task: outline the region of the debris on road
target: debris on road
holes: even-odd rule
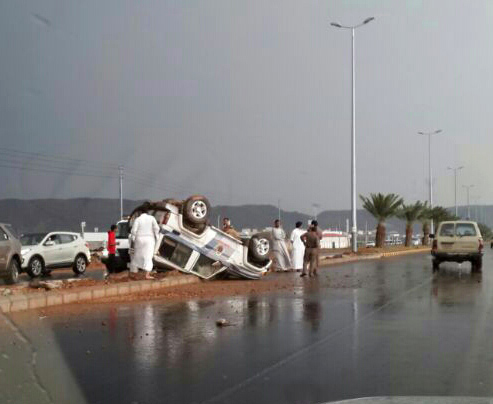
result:
[[[219,327],[223,327],[229,325],[230,325],[228,321],[226,319],[222,318],[221,318],[216,321],[216,325]]]
[[[43,280],[34,279],[29,283],[29,287],[37,289],[42,288],[46,290],[58,289],[62,287],[63,285],[63,281],[61,280],[41,281]]]

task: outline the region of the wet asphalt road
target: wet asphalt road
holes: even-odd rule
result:
[[[486,251],[483,275],[471,275],[469,265],[448,264],[436,275],[432,276],[430,257],[425,254],[342,265],[322,271],[318,279],[299,279],[295,290],[267,294],[206,300],[171,302],[162,301],[78,306],[67,312],[60,309],[47,311],[45,317],[38,312],[21,313],[1,318],[0,326],[0,402],[113,403],[313,403],[367,396],[402,395],[493,396],[493,253]],[[219,318],[227,318],[233,325],[219,329],[214,322]]]

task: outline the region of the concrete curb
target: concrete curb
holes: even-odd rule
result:
[[[350,256],[338,258],[328,258],[320,260],[322,261],[320,266],[323,267],[335,265],[340,264],[355,262],[369,260],[373,260],[382,258],[381,254],[366,254],[368,255],[354,256]]]
[[[322,259],[321,267],[329,266],[339,264],[354,262],[369,260],[373,260],[385,258],[411,254],[418,253],[426,253],[431,251],[430,249],[426,248],[427,249],[422,248],[418,249],[408,250],[403,251],[391,252],[370,254],[355,256],[351,256],[339,258],[328,258]]]
[[[429,248],[417,248],[415,249],[402,251],[392,252],[382,253],[382,258],[389,257],[412,254],[419,253],[431,253],[431,249]]]
[[[83,287],[78,290],[64,289],[66,290],[54,290],[36,293],[32,293],[8,296],[0,296],[0,311],[4,313],[9,313],[38,308],[42,308],[72,303],[87,302],[105,297],[119,296],[123,296],[146,291],[157,290],[173,286],[180,285],[198,283],[202,280],[195,276],[180,275],[160,280],[151,280],[133,281],[87,287]]]

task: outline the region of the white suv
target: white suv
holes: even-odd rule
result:
[[[22,270],[27,272],[30,277],[37,277],[43,274],[48,275],[54,268],[65,268],[71,266],[75,274],[84,274],[87,266],[90,262],[91,258],[88,245],[82,237],[78,233],[64,232],[51,232],[49,233],[34,233],[22,235],[20,239],[22,246]]]

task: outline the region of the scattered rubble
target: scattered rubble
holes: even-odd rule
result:
[[[41,288],[47,290],[60,289],[63,285],[63,281],[61,280],[52,280],[46,281],[37,279],[33,279],[29,284],[29,287],[36,289],[40,289]]]
[[[223,327],[229,325],[229,323],[226,319],[222,318],[221,318],[216,321],[216,325],[219,327]]]

